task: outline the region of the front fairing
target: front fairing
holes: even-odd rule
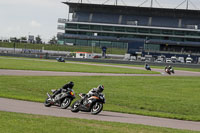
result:
[[[98,97],[101,99],[99,100],[103,102],[101,103],[105,103],[106,102],[105,97],[105,96],[106,95],[102,94]]]
[[[68,96],[69,96],[73,99],[75,99],[75,93],[73,89],[70,90],[72,91],[68,91]]]

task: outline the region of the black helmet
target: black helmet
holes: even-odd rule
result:
[[[97,88],[97,90],[99,93],[103,92],[104,88],[104,86],[103,85],[99,85]]]
[[[74,82],[70,81],[68,84],[69,88],[73,88],[74,84]]]

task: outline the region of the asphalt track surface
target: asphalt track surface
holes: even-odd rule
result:
[[[17,100],[8,99],[4,98],[0,98],[0,110],[3,111],[14,112],[32,114],[45,115],[61,117],[77,118],[93,120],[109,121],[116,122],[128,123],[137,124],[149,125],[154,126],[181,129],[200,131],[200,122],[196,122],[179,120],[152,117],[129,114],[119,113],[113,112],[103,111],[98,115],[92,115],[89,113],[80,112],[78,113],[72,113],[69,109],[67,110],[60,109],[57,107],[52,107],[48,108],[46,107],[41,103],[32,102]],[[163,69],[153,69],[153,71],[156,71],[161,73],[159,74],[122,74],[100,73],[91,73],[69,72],[61,72],[43,71],[39,71],[17,70],[8,70],[0,69],[0,75],[8,75],[39,76],[170,76],[167,74],[163,73]],[[180,71],[176,70],[174,75],[170,75],[173,76],[200,76],[200,72],[198,72]],[[145,68],[133,67],[124,66],[106,65],[101,64],[79,63],[75,63],[77,64],[86,64],[90,65],[107,66],[124,68],[137,69],[143,69]],[[67,62],[69,63],[73,63],[75,62]]]
[[[82,119],[95,120],[103,121],[118,122],[125,123],[138,124],[155,126],[160,127],[164,127],[180,129],[191,130],[200,131],[200,122],[185,121],[181,120],[177,120],[162,118],[158,118],[154,117],[144,116],[129,114],[120,113],[104,111],[97,115],[92,115],[89,113],[83,112],[73,113],[68,109],[61,109],[58,107],[54,106],[50,107],[46,107],[41,103],[32,102],[17,100],[10,99],[0,98],[0,109],[1,111],[14,112],[31,114],[44,115],[60,117],[78,118]]]

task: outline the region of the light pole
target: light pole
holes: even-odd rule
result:
[[[93,54],[93,46],[95,46],[95,42],[94,44],[92,40],[92,56]],[[97,35],[98,37],[98,33],[94,33],[95,38]]]

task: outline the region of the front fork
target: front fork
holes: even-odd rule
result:
[[[47,94],[48,98],[51,98],[51,96],[47,91]]]

